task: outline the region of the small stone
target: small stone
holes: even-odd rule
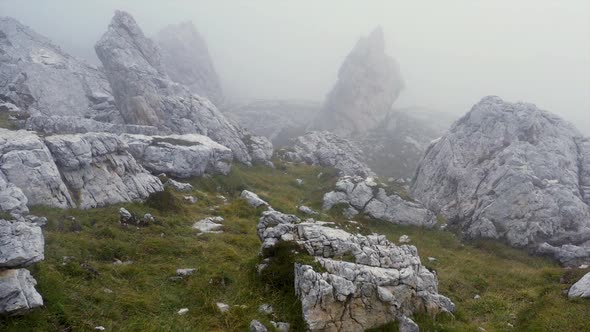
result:
[[[590,266],[586,264],[583,264],[578,267],[580,269],[586,269]]]
[[[149,223],[153,223],[155,220],[155,219],[151,214],[147,213],[146,213],[143,218],[144,223],[149,224]]]
[[[176,275],[179,276],[183,277],[192,275],[196,270],[195,268],[185,268],[183,269],[177,269],[176,271]]]
[[[249,331],[252,332],[266,332],[268,331],[266,327],[260,322],[257,320],[252,320],[249,327]]]
[[[220,312],[223,313],[227,312],[230,308],[231,307],[227,304],[218,302],[216,304]]]
[[[183,308],[181,309],[177,312],[179,316],[180,315],[186,315],[184,314],[188,313],[189,309],[187,308]]]
[[[279,322],[271,321],[271,323],[275,329],[279,332],[289,332],[290,328],[290,324],[285,322]]]
[[[295,180],[298,185],[303,185],[304,183],[305,182],[301,179],[297,179]]]
[[[399,332],[419,332],[419,328],[417,324],[411,319],[405,316],[402,316],[399,320]]]
[[[184,196],[183,198],[185,202],[187,202],[191,204],[194,204],[199,200],[193,196]]]
[[[193,190],[193,186],[191,185],[192,184],[179,182],[172,179],[167,179],[169,180],[165,183],[165,187],[170,188],[176,191],[183,192],[189,192]]]
[[[303,206],[299,206],[298,209],[299,211],[305,214],[311,215],[315,215],[319,214],[318,212],[306,206],[302,205]]]
[[[473,299],[476,300],[478,300],[482,297],[478,294],[476,294]]]
[[[120,220],[123,222],[127,222],[131,221],[133,217],[131,213],[127,210],[125,208],[121,207],[119,210]]]
[[[411,242],[411,240],[408,235],[404,235],[400,236],[400,237],[398,241],[400,243],[407,243]]]
[[[259,306],[258,311],[263,314],[270,315],[274,312],[273,307],[269,304],[261,304],[263,305]]]
[[[437,260],[435,257],[428,257],[428,259],[427,257],[428,261],[433,262]]]
[[[111,289],[107,288],[103,288],[103,292],[108,294],[112,294],[113,292]]]
[[[106,329],[105,327],[101,326],[96,326],[94,329],[98,331],[105,331]]]
[[[248,202],[248,204],[254,207],[264,206],[268,206],[269,204],[265,201],[263,200],[256,194],[247,190],[243,190],[240,196],[240,197]]]

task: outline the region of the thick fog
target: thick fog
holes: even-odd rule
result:
[[[192,20],[205,38],[227,94],[236,99],[260,98],[322,100],[335,81],[340,64],[359,37],[368,33],[377,25],[382,25],[386,36],[388,52],[398,60],[408,86],[396,104],[400,107],[418,105],[455,113],[464,113],[483,96],[493,94],[510,101],[529,101],[565,117],[590,135],[590,0],[481,0],[380,1],[312,0],[175,0],[82,1],[78,0],[0,0],[0,15],[14,17],[50,38],[70,53],[96,63],[93,46],[108,25],[114,9],[123,9],[132,13],[147,34],[152,34],[167,24]]]

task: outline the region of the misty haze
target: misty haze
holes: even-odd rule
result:
[[[532,331],[590,331],[587,315],[590,298],[590,4],[587,0],[377,1],[178,0],[158,1],[0,0],[0,331]]]

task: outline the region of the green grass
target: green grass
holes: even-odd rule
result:
[[[276,162],[276,169],[236,166],[228,176],[214,176],[190,180],[195,189],[191,194],[200,199],[195,205],[186,204],[182,199],[183,193],[168,193],[145,204],[126,204],[85,211],[33,208],[33,213],[47,217],[46,235],[46,260],[31,268],[47,306],[26,316],[0,319],[0,331],[89,331],[100,325],[111,331],[246,331],[251,319],[258,319],[270,327],[269,320],[291,322],[294,331],[302,330],[301,310],[290,288],[268,286],[255,271],[260,243],[255,230],[262,209],[254,209],[238,198],[241,189],[253,190],[278,210],[299,215],[296,206],[304,204],[318,210],[324,192],[332,189],[336,180],[335,171],[307,166],[297,166]],[[359,224],[346,223],[337,210],[321,215],[319,219],[336,221],[342,228],[361,233],[379,232],[395,242],[401,234],[407,234],[418,248],[424,264],[438,272],[441,292],[456,302],[458,310],[453,317],[415,317],[423,331],[477,331],[478,326],[490,331],[590,331],[588,320],[590,301],[569,301],[562,293],[586,271],[576,270],[566,271],[547,259],[529,256],[525,252],[487,241],[463,244],[450,232],[398,226],[358,217]],[[201,218],[215,215],[224,216],[224,233],[199,235],[189,226]],[[157,220],[147,227],[120,225],[117,211],[122,205],[138,217],[150,212]],[[176,268],[197,268],[196,274],[181,280],[173,279]],[[256,310],[263,303],[272,304],[275,310],[274,316],[268,318]],[[219,314],[215,302],[223,302],[233,306],[227,314]],[[397,331],[396,323],[383,327],[378,331]],[[185,306],[190,311],[181,317],[175,313]],[[114,260],[133,261],[127,265],[113,265]],[[297,177],[304,180],[303,186],[296,183]],[[428,256],[436,257],[437,261],[427,261]],[[472,298],[477,294],[482,297],[478,301]],[[559,283],[564,274],[566,284]],[[219,195],[227,197],[226,204]],[[287,264],[293,258],[285,257]]]

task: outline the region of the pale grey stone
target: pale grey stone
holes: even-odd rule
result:
[[[40,294],[35,290],[36,281],[31,275],[29,271],[25,269],[9,269],[0,271],[0,314],[5,315],[20,315],[28,313],[32,309],[39,307],[43,305],[43,300]]]
[[[249,331],[252,332],[266,332],[268,331],[266,327],[260,322],[257,320],[252,320],[250,323],[249,327]]]
[[[192,184],[179,182],[172,179],[168,179],[164,185],[165,187],[170,188],[173,190],[181,192],[189,192],[193,190],[193,186],[191,185]]]
[[[24,267],[40,261],[44,259],[44,240],[41,228],[36,224],[23,221],[9,221],[0,219],[0,268],[11,268]]]
[[[588,172],[588,141],[570,124],[555,115],[527,103],[508,103],[497,97],[485,97],[451,127],[448,133],[429,147],[417,171],[415,180],[411,188],[412,194],[431,210],[449,220],[449,225],[461,231],[468,237],[502,239],[517,247],[532,247],[544,253],[552,254],[564,264],[578,265],[590,260],[590,210],[584,190]]]
[[[263,200],[256,194],[247,190],[243,190],[240,195],[240,198],[244,199],[251,206],[256,208],[262,206],[270,206],[267,202]]]
[[[215,234],[218,233],[222,233],[221,228],[222,230],[223,226],[221,223],[225,220],[221,217],[210,217],[203,219],[193,224],[192,228],[198,230],[202,233],[211,233]]]
[[[420,330],[418,325],[411,319],[404,315],[399,318],[399,332],[419,332]]]
[[[590,298],[590,273],[585,274],[580,280],[573,285],[571,287],[568,292],[568,297],[571,298],[581,297],[584,298]]]

